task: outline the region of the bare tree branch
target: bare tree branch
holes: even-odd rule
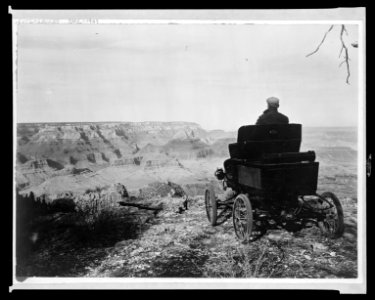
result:
[[[341,57],[342,51],[342,50],[345,48],[341,47],[339,55],[339,59]]]
[[[306,55],[306,57],[308,57],[319,51],[320,46],[323,44],[326,38],[326,37],[331,30],[333,29],[334,25],[331,25],[330,27],[324,35],[323,39],[322,40],[316,49],[312,52]]]
[[[349,79],[351,75],[350,70],[349,60],[350,60],[348,52],[348,49],[344,41],[343,37],[344,33],[348,36],[348,33],[346,29],[345,25],[341,25],[340,37],[341,45],[339,56],[339,59],[344,51],[344,59],[339,65],[340,68],[343,64],[347,64],[346,65],[347,72],[346,83],[349,84]],[[306,57],[308,57],[318,52],[321,46],[324,42],[329,32],[333,29],[334,25],[331,25],[324,35],[322,40],[316,49],[312,52],[306,55]],[[358,43],[356,42],[351,44],[354,48],[358,48]]]
[[[342,25],[342,31],[346,33],[347,37],[348,35],[348,33],[346,29],[345,25]]]
[[[342,46],[340,53],[344,50],[344,60],[341,64],[340,62],[340,66],[344,63],[345,63],[347,68],[347,72],[346,83],[349,84],[349,78],[351,74],[350,71],[349,60],[348,49],[343,39],[343,35],[345,31],[347,35],[347,32],[345,26],[346,25],[342,25],[341,27],[340,38]]]

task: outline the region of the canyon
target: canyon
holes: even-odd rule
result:
[[[16,174],[16,186],[23,193],[33,192],[36,196],[45,195],[56,195],[67,191],[80,193],[91,188],[102,187],[118,183],[124,184],[130,192],[136,193],[139,189],[155,182],[173,181],[185,187],[195,185],[202,193],[206,184],[216,180],[213,175],[216,168],[221,167],[224,160],[229,157],[228,144],[236,141],[237,131],[228,132],[221,130],[205,130],[198,124],[190,122],[110,122],[88,123],[17,123]],[[330,178],[336,178],[335,174],[355,176],[357,159],[356,133],[355,128],[304,128],[301,151],[314,150],[321,163],[321,175]]]
[[[88,188],[107,185],[118,182],[123,182],[131,190],[135,190],[146,184],[156,181],[174,180],[183,183],[194,182],[205,179],[214,172],[216,164],[221,165],[220,158],[227,156],[227,144],[235,140],[236,133],[219,130],[208,131],[201,128],[198,124],[187,122],[141,122],[137,123],[121,122],[105,122],[101,123],[25,123],[17,125],[16,180],[18,189],[28,192],[33,191],[36,195],[60,193],[66,190],[73,191],[82,191]],[[202,164],[208,168],[202,168]]]

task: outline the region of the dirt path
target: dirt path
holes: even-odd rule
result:
[[[317,228],[304,229],[296,234],[292,234],[284,230],[270,230],[261,239],[245,245],[236,240],[231,219],[219,226],[213,228],[207,220],[204,205],[203,197],[197,196],[193,200],[188,210],[181,214],[176,212],[176,204],[179,200],[168,198],[157,200],[166,204],[165,209],[155,218],[149,221],[146,230],[136,239],[129,239],[119,242],[113,247],[106,248],[106,255],[99,260],[87,267],[77,276],[96,277],[226,277],[297,278],[352,278],[357,276],[356,224],[356,220],[351,214],[354,200],[349,198],[342,200],[344,206],[346,227],[344,237],[334,240],[330,240],[321,236]]]

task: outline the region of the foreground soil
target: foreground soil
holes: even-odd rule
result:
[[[46,235],[42,242],[29,255],[18,262],[17,271],[19,278],[31,276],[105,277],[230,277],[283,278],[357,278],[357,227],[355,215],[356,200],[352,198],[341,199],[344,208],[346,225],[343,237],[333,240],[323,237],[317,227],[306,228],[296,233],[290,233],[283,229],[277,230],[270,230],[258,240],[247,244],[242,244],[236,239],[231,218],[219,226],[213,227],[208,222],[204,206],[203,196],[197,196],[190,199],[188,210],[179,213],[178,209],[183,199],[169,197],[149,199],[147,203],[154,206],[163,205],[163,210],[157,213],[135,209],[119,208],[118,223],[94,242],[82,243],[82,238],[77,239],[67,225],[57,226],[52,234]]]

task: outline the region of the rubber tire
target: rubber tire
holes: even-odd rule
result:
[[[333,234],[327,234],[326,229],[323,223],[319,221],[319,226],[324,235],[325,235],[331,238],[337,238],[341,237],[344,232],[344,222],[343,209],[341,204],[339,200],[335,194],[331,192],[325,192],[320,196],[323,198],[331,198],[336,209],[338,218],[338,222],[336,230]]]
[[[216,226],[217,218],[217,206],[215,194],[213,186],[210,186],[205,192],[205,205],[206,209],[207,217],[212,226]],[[212,215],[211,215],[209,210],[208,203],[209,203],[211,207]]]
[[[232,215],[233,219],[233,224],[235,232],[237,237],[240,241],[245,243],[249,241],[251,237],[252,230],[253,224],[253,216],[251,203],[248,197],[244,194],[239,194],[236,198],[233,207]],[[236,218],[235,216],[236,206],[238,206],[240,201],[243,202],[246,208],[246,226],[244,234],[244,236],[239,235],[239,232],[238,227],[236,224]]]

